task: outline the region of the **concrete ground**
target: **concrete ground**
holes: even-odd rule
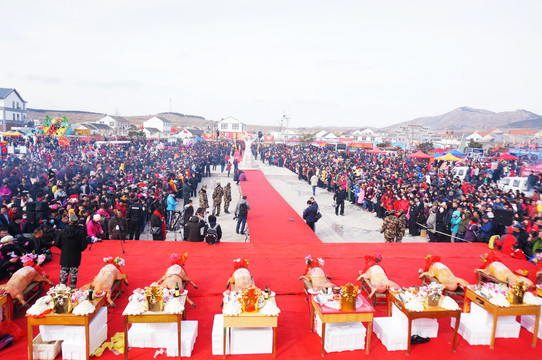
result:
[[[377,218],[374,213],[369,212],[348,202],[345,203],[345,216],[336,216],[333,207],[333,194],[317,187],[315,198],[323,216],[316,224],[316,234],[322,242],[329,243],[384,243],[384,238],[380,231],[382,220]],[[261,170],[269,182],[300,215],[306,207],[306,202],[312,194],[312,188],[307,182],[298,180],[297,175],[286,168],[271,166],[255,159],[250,151],[246,151],[244,158],[238,167],[245,170]],[[233,181],[233,172],[227,178],[227,171],[220,173],[220,165],[214,171],[211,167],[211,177],[204,177],[198,187],[198,192],[202,185],[206,183],[208,191],[209,205],[212,206],[212,192],[218,181],[224,186],[230,181],[232,190],[232,201],[229,208],[230,214],[223,213],[223,202],[221,214],[216,220],[221,226],[223,234],[222,242],[241,242],[250,241],[249,236],[237,234],[235,232],[236,221],[233,219],[235,207],[242,194],[239,187]],[[166,241],[182,241],[182,233],[167,231]],[[408,231],[402,242],[428,242],[426,238],[409,236]],[[153,239],[146,228],[147,232],[141,235],[141,240],[149,240]],[[193,197],[194,207],[198,207],[199,197]],[[182,210],[182,199],[177,206],[177,210]],[[250,144],[247,144],[247,149],[250,149]],[[251,224],[249,217],[247,225]],[[300,219],[294,221],[304,221]]]

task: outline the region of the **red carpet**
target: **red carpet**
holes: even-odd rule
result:
[[[310,229],[299,214],[294,211],[294,210],[270,184],[261,171],[255,170],[246,170],[247,181],[241,182],[243,195],[247,195],[247,200],[251,207],[247,221],[249,225],[251,238],[250,242],[271,242],[291,240],[290,241],[309,243],[320,242],[318,238]]]
[[[108,337],[123,329],[122,312],[127,303],[129,294],[134,288],[147,286],[162,276],[167,266],[169,254],[173,252],[181,253],[187,251],[189,256],[186,266],[187,273],[199,287],[197,291],[189,287],[189,295],[199,307],[188,309],[187,319],[199,321],[199,334],[192,355],[194,359],[211,359],[211,335],[213,315],[220,312],[221,295],[232,269],[232,259],[246,256],[250,261],[250,269],[259,287],[267,285],[277,293],[277,303],[282,311],[279,320],[277,343],[277,359],[320,359],[320,337],[315,333],[309,332],[309,315],[302,291],[302,284],[297,279],[304,269],[303,258],[308,254],[323,257],[326,261],[325,269],[335,283],[341,285],[355,280],[357,273],[363,266],[363,255],[380,252],[384,257],[383,264],[392,279],[404,286],[420,283],[417,277],[418,269],[424,265],[424,256],[428,253],[440,255],[456,275],[463,277],[470,282],[475,282],[473,269],[480,264],[479,255],[486,251],[486,246],[479,244],[330,244],[299,242],[287,239],[283,241],[278,240],[263,244],[256,239],[250,243],[224,243],[214,247],[202,243],[174,242],[127,241],[125,245],[126,254],[122,255],[119,241],[108,241],[94,246],[92,250],[83,253],[83,262],[80,268],[79,286],[89,282],[102,266],[103,256],[123,256],[126,261],[125,271],[130,282],[128,292],[116,300],[117,308],[110,311]],[[452,331],[448,319],[440,320],[439,337],[426,344],[413,346],[410,359],[431,359],[437,356],[443,359],[507,359],[511,358],[532,359],[540,358],[542,342],[538,341],[538,349],[531,348],[532,335],[522,328],[519,339],[496,339],[496,350],[490,350],[488,346],[471,346],[458,335],[455,355],[451,350]],[[370,357],[376,359],[393,359],[406,356],[404,351],[388,352],[373,333]],[[4,359],[27,359],[26,337],[0,353]],[[364,351],[325,354],[327,359],[356,359],[366,356]],[[134,349],[129,352],[130,359],[152,359],[155,349]],[[54,282],[58,282],[59,270],[58,261],[59,255],[55,255],[52,262],[44,266]],[[502,261],[512,269],[521,268],[534,269],[527,262],[505,257]],[[272,355],[235,355],[230,358],[247,359],[270,359]],[[102,359],[121,359],[107,350]],[[384,307],[378,306],[376,316],[384,316]],[[26,328],[24,317],[16,320],[21,327]],[[257,229],[256,222],[250,225]],[[164,354],[157,358],[166,359]]]
[[[476,281],[473,270],[480,264],[480,254],[487,252],[487,246],[480,244],[322,244],[301,218],[282,198],[268,182],[260,171],[246,171],[247,181],[241,183],[252,209],[248,215],[251,237],[251,243],[223,243],[213,247],[204,243],[129,241],[125,244],[126,255],[122,255],[120,241],[108,241],[95,245],[92,250],[84,252],[79,278],[79,287],[91,281],[103,265],[104,256],[123,256],[126,261],[125,272],[130,283],[127,293],[116,300],[117,309],[110,309],[108,337],[123,330],[122,312],[128,301],[128,297],[135,288],[147,286],[161,277],[167,268],[169,255],[174,252],[179,254],[187,251],[189,255],[185,270],[200,289],[188,288],[191,299],[199,306],[195,309],[188,308],[187,319],[198,321],[199,333],[192,355],[196,360],[213,358],[211,351],[211,334],[214,315],[221,312],[222,293],[233,269],[232,260],[244,256],[250,260],[250,270],[259,288],[267,286],[277,293],[277,303],[281,311],[277,335],[277,359],[320,359],[320,336],[310,332],[308,307],[302,292],[302,284],[298,279],[304,270],[304,257],[308,254],[326,259],[325,270],[335,284],[340,285],[355,281],[359,270],[364,267],[363,256],[381,253],[384,258],[382,265],[392,280],[403,286],[419,285],[418,271],[425,263],[424,258],[428,253],[439,255],[455,274],[472,283]],[[532,335],[522,328],[519,339],[497,339],[495,351],[486,346],[471,346],[458,335],[455,355],[451,350],[452,331],[448,319],[440,320],[439,337],[424,345],[413,345],[410,358],[415,359],[431,359],[437,356],[443,359],[474,359],[479,360],[519,358],[526,359],[540,359],[541,341],[537,350],[531,347]],[[388,352],[373,333],[369,356],[374,359],[392,359],[405,356],[405,351]],[[0,353],[2,358],[27,359],[26,337]],[[364,351],[325,354],[327,359],[356,359],[366,356]],[[130,359],[151,359],[156,349],[134,349],[129,352]],[[507,257],[502,261],[512,269],[525,268],[532,271],[535,265]],[[44,267],[56,284],[59,274],[58,255]],[[237,359],[270,359],[271,355],[232,355]],[[387,307],[378,306],[375,316],[386,316]],[[102,359],[121,359],[107,350]],[[26,330],[24,317],[15,321]],[[166,359],[164,354],[157,358]]]

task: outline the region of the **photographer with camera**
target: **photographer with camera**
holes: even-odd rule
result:
[[[185,228],[187,231],[187,240],[191,242],[203,242],[203,235],[202,230],[205,226],[204,215],[205,209],[199,208],[196,215],[192,216],[189,221]]]
[[[236,232],[237,234],[241,234],[244,235],[245,227],[249,210],[251,209],[249,203],[246,201],[247,197],[246,195],[243,195],[242,199],[238,201],[235,211],[235,215],[234,219],[237,219]]]

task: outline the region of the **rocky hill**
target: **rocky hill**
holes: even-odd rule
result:
[[[542,128],[542,116],[525,110],[508,111],[496,113],[488,110],[460,107],[442,115],[418,118],[400,123],[384,128],[384,130],[398,130],[400,126],[411,122],[429,127],[433,131],[445,130],[450,131],[467,131],[474,130],[522,128],[537,129]],[[153,116],[157,116],[168,119],[174,126],[212,128],[216,121],[206,119],[202,116],[190,115],[172,112],[167,112],[151,115],[124,116],[131,124],[140,125],[146,120]],[[60,116],[66,116],[71,123],[88,122],[93,122],[103,118],[106,114],[90,112],[35,109],[27,109],[27,119],[44,119],[46,114],[51,117]],[[261,131],[265,133],[278,130],[278,126],[268,126],[247,124],[247,129],[254,132]],[[303,128],[299,131],[322,130],[343,132],[357,127],[343,127],[329,126],[309,129]],[[365,128],[368,126],[361,126],[357,128]]]
[[[123,116],[126,120],[135,125],[142,125],[144,121],[154,116],[164,118],[170,121],[174,127],[180,126],[185,127],[196,127],[203,128],[212,127],[217,121],[205,119],[201,116],[184,114],[172,112],[168,112],[149,115]],[[34,109],[27,109],[27,118],[32,119],[43,120],[47,114],[52,118],[66,116],[71,123],[90,122],[95,122],[108,114],[82,111]],[[266,133],[277,130],[278,126],[253,125],[247,124],[247,130],[254,132],[262,131]]]
[[[407,123],[411,122],[429,127],[432,130],[446,130],[455,131],[482,130],[500,128],[504,129],[513,128],[538,128],[542,127],[542,116],[536,114],[522,109],[513,111],[509,111],[496,113],[488,110],[469,108],[471,107],[460,107],[442,115],[427,117],[422,117],[390,126],[385,129],[395,129]]]

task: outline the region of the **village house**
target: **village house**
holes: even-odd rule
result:
[[[232,117],[227,117],[217,122],[216,127],[217,130],[221,132],[245,132],[245,129],[246,125],[238,120]]]
[[[115,135],[123,136],[127,136],[130,128],[130,123],[124,117],[107,115],[101,119],[96,122],[98,123],[107,125],[112,128]]]
[[[13,127],[23,127],[26,119],[26,106],[27,102],[20,96],[16,89],[10,88],[0,88],[0,130],[5,132]]]
[[[157,129],[161,132],[169,133],[171,132],[172,124],[170,121],[164,118],[155,116],[143,122],[143,127],[146,128],[153,128]]]

